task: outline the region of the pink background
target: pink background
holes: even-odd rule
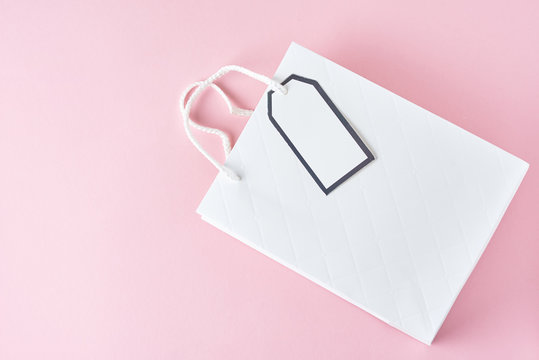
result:
[[[539,24],[538,1],[437,1],[262,1],[147,1],[0,1],[0,359],[402,359],[539,359]],[[431,347],[421,344],[263,256],[200,220],[194,211],[217,172],[188,142],[178,118],[177,99],[185,85],[213,73],[221,65],[235,63],[272,75],[292,39],[440,115],[531,163],[530,170],[501,224]],[[195,107],[194,118],[208,124],[218,124],[238,136],[246,120],[226,115],[226,108],[217,96],[208,92]],[[253,106],[262,94],[263,86],[238,76],[231,76],[222,83],[242,106]],[[201,135],[205,144],[218,154],[219,140]]]

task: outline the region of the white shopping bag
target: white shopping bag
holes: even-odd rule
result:
[[[273,79],[287,88],[280,92],[275,84],[264,94],[225,163],[226,172],[219,173],[197,210],[204,220],[398,329],[427,344],[431,343],[496,228],[529,167],[527,163],[418,106],[326,59],[296,44],[291,44]],[[290,84],[290,76],[314,81],[318,87],[308,82]]]

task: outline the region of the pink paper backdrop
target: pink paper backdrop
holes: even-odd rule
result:
[[[0,359],[372,359],[539,359],[539,8],[538,1],[322,1],[156,1],[0,1]],[[440,115],[531,163],[531,168],[501,224],[431,347],[425,346],[268,259],[201,221],[194,211],[217,172],[188,142],[178,120],[177,101],[181,90],[191,82],[208,75],[224,64],[235,63],[272,75],[292,39]],[[193,116],[208,124],[219,124],[237,137],[246,120],[228,116],[221,100],[209,93],[198,103]],[[253,106],[262,94],[263,87],[236,75],[222,82],[242,106]],[[202,135],[205,144],[218,154],[219,141]]]

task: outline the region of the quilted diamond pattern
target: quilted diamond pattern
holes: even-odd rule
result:
[[[198,209],[203,218],[226,232],[422,342],[431,343],[461,289],[482,253],[528,168],[525,162],[429,112],[310,51],[292,44],[274,77],[280,81],[294,73],[317,80],[376,156],[376,160],[344,183],[328,196],[323,194],[268,120],[266,113],[266,96],[262,98],[227,161],[227,165],[242,175],[242,182],[234,183],[219,174]]]

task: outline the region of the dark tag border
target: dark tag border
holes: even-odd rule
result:
[[[361,169],[375,159],[372,153],[363,142],[348,122],[336,107],[317,81],[312,79],[306,78],[295,74],[291,74],[280,84],[284,85],[293,80],[303,82],[314,86],[315,88],[358,145],[367,156],[365,160],[359,164],[330,186],[326,188],[300,153],[272,115],[272,96],[275,91],[271,89],[268,93],[268,97],[267,101],[268,107],[268,116],[271,122],[314,180],[323,192],[327,195]]]

